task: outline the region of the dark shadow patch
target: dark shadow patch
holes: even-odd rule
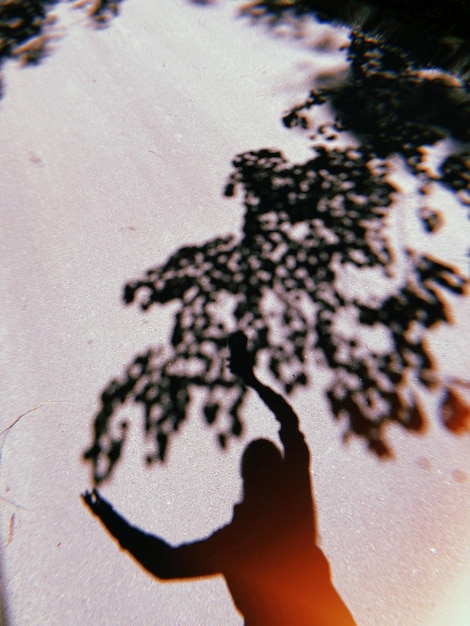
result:
[[[395,46],[403,50],[413,63],[430,68],[438,67],[448,71],[458,73],[468,80],[470,76],[470,4],[465,0],[450,0],[444,3],[440,0],[419,0],[412,2],[405,0],[261,0],[242,4],[241,14],[263,22],[273,29],[283,23],[291,23],[296,20],[301,23],[304,17],[314,15],[318,20],[346,26],[389,45]]]
[[[53,44],[60,38],[61,33],[55,29],[56,17],[53,11],[59,0],[9,0],[0,4],[0,67],[8,58],[15,58],[19,60],[21,66],[29,66],[38,64],[53,51]],[[118,15],[120,3],[124,0],[79,0],[70,6],[78,8],[86,8],[88,16],[95,27],[102,28],[107,26],[113,18]],[[0,73],[0,98],[3,94],[1,78]]]
[[[0,65],[8,58],[19,57],[22,64],[32,64],[39,63],[48,51],[48,42],[47,29],[55,20],[52,10],[58,0],[12,0],[2,3],[0,11]]]
[[[204,539],[174,547],[159,537],[147,533],[130,524],[95,490],[82,495],[84,503],[119,543],[148,573],[163,581],[178,580],[223,575],[236,607],[248,624],[268,624],[272,626],[319,624],[331,624],[337,626],[354,626],[354,620],[332,583],[328,561],[318,545],[318,532],[310,469],[310,452],[300,428],[298,417],[284,398],[258,380],[253,371],[253,355],[246,352],[246,338],[239,332],[230,337],[230,367],[256,392],[279,423],[279,438],[283,448],[266,439],[253,440],[245,449],[242,459],[243,500],[235,505],[231,522]]]

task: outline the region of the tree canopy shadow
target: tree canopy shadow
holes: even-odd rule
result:
[[[244,209],[242,232],[177,250],[167,260],[124,286],[123,302],[138,305],[144,311],[173,302],[179,303],[174,319],[170,347],[151,347],[135,357],[121,376],[112,380],[101,393],[101,405],[94,419],[93,442],[84,456],[92,465],[96,484],[107,478],[120,458],[127,431],[125,421],[116,428],[120,408],[127,402],[142,407],[144,435],[154,446],[146,461],[165,460],[170,438],[188,418],[194,393],[203,394],[204,419],[215,429],[220,447],[243,432],[242,408],[246,390],[224,368],[223,350],[228,333],[239,328],[249,333],[252,349],[287,394],[310,383],[312,359],[319,359],[333,373],[327,396],[333,414],[343,425],[345,440],[353,435],[363,439],[370,450],[382,458],[393,454],[385,438],[385,428],[390,422],[420,433],[427,423],[413,380],[422,390],[442,387],[443,407],[449,412],[455,390],[441,380],[425,341],[426,333],[437,325],[452,322],[446,293],[465,295],[469,279],[450,264],[410,249],[403,250],[400,261],[390,242],[387,227],[398,191],[388,180],[388,157],[398,153],[420,182],[423,201],[420,214],[425,231],[432,233],[440,228],[440,215],[426,207],[426,186],[436,181],[454,191],[463,205],[468,203],[468,85],[460,79],[423,74],[402,50],[353,31],[348,52],[351,67],[347,76],[328,88],[315,87],[301,103],[283,115],[285,126],[304,128],[311,133],[313,157],[301,163],[289,162],[281,152],[265,148],[236,155],[224,195],[242,194]],[[349,293],[339,279],[343,271],[377,272],[388,285],[380,295]],[[447,137],[454,137],[454,151],[444,160],[437,175],[429,172],[424,165],[423,146],[431,146]],[[258,2],[244,7],[263,20],[269,10],[277,21],[285,9],[296,11],[307,3]],[[315,110],[325,104],[333,110],[337,120],[328,128],[315,124]],[[331,142],[346,129],[360,139],[359,147],[344,149]],[[341,320],[346,316],[355,326],[355,332],[341,331]],[[370,350],[370,334],[381,334],[383,340]]]
[[[52,50],[53,44],[62,34],[57,27],[57,17],[53,12],[60,0],[9,0],[1,2],[0,9],[0,67],[8,59],[17,58],[22,66],[39,64]],[[124,0],[77,0],[70,3],[71,7],[85,10],[91,25],[97,28],[103,28],[109,25],[110,21],[118,15],[120,3]],[[0,72],[0,98],[3,94],[2,83]]]
[[[192,393],[197,389],[204,393],[204,415],[208,424],[218,427],[218,441],[223,448],[228,437],[241,435],[244,424],[240,413],[246,390],[225,371],[221,354],[228,332],[234,328],[246,329],[258,358],[266,361],[271,372],[287,394],[309,383],[309,354],[318,353],[336,376],[327,394],[334,414],[346,423],[345,434],[363,437],[378,456],[391,453],[383,437],[384,426],[392,421],[417,432],[423,428],[424,417],[415,397],[407,389],[410,377],[429,387],[435,383],[432,359],[423,341],[425,332],[440,322],[450,322],[443,291],[464,294],[466,279],[453,268],[410,250],[406,251],[407,272],[382,299],[348,297],[336,284],[337,273],[349,265],[358,269],[375,267],[393,276],[393,256],[382,230],[394,190],[385,179],[385,166],[372,153],[322,149],[304,164],[291,164],[278,152],[263,150],[240,155],[234,160],[235,170],[225,191],[230,196],[238,186],[244,190],[245,218],[241,237],[217,238],[198,246],[181,248],[163,264],[147,271],[143,278],[125,285],[124,302],[138,304],[144,310],[173,301],[180,303],[174,321],[170,349],[151,348],[135,358],[120,379],[112,380],[101,395],[101,407],[94,421],[94,443],[85,456],[93,463],[96,483],[108,476],[119,458],[126,430],[110,440],[111,423],[120,406],[129,400],[143,408],[145,435],[156,442],[155,452],[147,460],[165,459],[169,437],[187,420]],[[381,327],[388,336],[387,346],[372,353],[367,348],[360,329]],[[344,336],[334,328],[340,313],[350,312],[358,326],[355,336]]]
[[[287,22],[296,26],[295,31],[302,37],[302,19],[313,15],[319,21],[346,26],[387,46],[395,47],[404,52],[414,65],[430,68],[437,67],[450,72],[458,74],[468,80],[470,76],[470,3],[466,0],[450,0],[444,3],[440,0],[416,0],[412,3],[405,0],[256,0],[241,4],[241,14],[263,22],[275,30],[278,26]]]
[[[308,129],[311,122],[308,114],[325,104],[335,111],[336,120],[333,128],[328,129],[330,139],[335,138],[335,133],[348,130],[360,139],[360,143],[383,160],[394,154],[402,155],[410,169],[420,180],[422,189],[432,181],[438,181],[457,193],[464,204],[470,204],[470,196],[468,192],[470,181],[469,169],[470,159],[468,144],[470,137],[468,122],[470,111],[470,95],[469,84],[463,80],[440,73],[428,73],[414,66],[403,52],[398,49],[381,44],[361,33],[353,32],[348,52],[350,67],[348,75],[330,87],[312,89],[305,100],[284,114],[283,123],[287,128],[299,127]],[[425,146],[433,146],[445,139],[453,140],[452,153],[443,161],[437,174],[430,174],[425,165]]]

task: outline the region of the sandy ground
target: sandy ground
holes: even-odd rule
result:
[[[19,70],[12,62],[5,70],[5,96],[0,102],[0,186],[2,223],[1,390],[0,506],[1,572],[6,610],[10,624],[188,624],[241,624],[222,579],[161,584],[150,579],[115,546],[81,504],[78,494],[90,485],[89,469],[81,461],[100,390],[136,353],[152,343],[168,341],[168,311],[145,315],[120,303],[121,286],[183,244],[200,242],[219,234],[238,231],[243,211],[238,201],[221,198],[233,155],[244,150],[271,147],[281,148],[293,159],[308,155],[307,137],[285,130],[280,123],[281,112],[302,98],[313,74],[344,64],[342,54],[331,49],[314,58],[309,50],[288,38],[273,39],[261,30],[235,20],[233,5],[203,7],[176,0],[134,1],[125,4],[110,29],[97,32],[87,27],[79,13],[63,10],[64,37],[41,66]],[[391,432],[397,460],[384,464],[371,457],[358,441],[342,447],[340,430],[321,407],[321,376],[312,389],[293,398],[300,415],[319,414],[303,424],[314,458],[313,471],[322,542],[332,566],[335,583],[361,625],[468,626],[470,619],[470,461],[468,437],[454,437],[435,426],[422,438]],[[239,458],[249,438],[259,435],[277,436],[271,418],[253,400],[245,438],[223,455],[214,444],[214,434],[195,418],[175,441],[167,464],[150,470],[143,468],[138,415],[126,412],[133,424],[125,460],[102,491],[131,521],[176,543],[204,536],[230,520],[233,505],[240,496]],[[433,337],[448,370],[466,376],[470,338],[465,333],[466,307],[459,310],[453,330]],[[454,226],[443,245],[461,255],[463,232]]]

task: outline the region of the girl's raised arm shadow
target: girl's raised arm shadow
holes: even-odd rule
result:
[[[351,626],[355,623],[348,609],[332,585],[328,561],[316,543],[315,512],[310,470],[310,454],[296,414],[284,398],[258,380],[253,371],[253,360],[247,350],[246,336],[239,332],[229,338],[231,372],[240,376],[245,384],[256,392],[280,424],[279,433],[283,451],[271,441],[259,438],[248,445],[242,457],[243,500],[235,505],[232,522],[203,540],[174,547],[159,537],[148,534],[131,525],[115,511],[96,489],[81,496],[85,503],[126,551],[154,577],[164,580],[193,578],[223,574],[234,602],[246,625],[286,625]]]

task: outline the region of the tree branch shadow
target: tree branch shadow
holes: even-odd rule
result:
[[[395,190],[386,179],[387,165],[371,152],[316,147],[314,157],[304,163],[289,163],[280,152],[265,150],[240,154],[234,161],[234,171],[225,190],[229,197],[242,188],[245,210],[243,231],[239,237],[217,238],[198,246],[181,248],[163,264],[148,270],[142,279],[127,283],[122,297],[127,304],[137,303],[143,311],[177,301],[170,348],[150,349],[134,359],[122,377],[111,382],[101,395],[101,407],[94,421],[94,442],[84,455],[93,465],[95,483],[107,479],[120,457],[127,429],[114,439],[108,438],[117,409],[129,401],[143,408],[145,436],[154,441],[155,452],[147,457],[148,462],[166,459],[168,441],[189,416],[190,401],[196,389],[204,394],[203,407],[206,422],[217,429],[220,446],[243,432],[241,411],[246,389],[225,372],[223,356],[227,334],[236,327],[247,331],[258,359],[263,361],[287,394],[310,383],[311,355],[318,355],[334,374],[327,396],[334,416],[343,421],[345,439],[353,435],[365,440],[370,450],[384,458],[392,453],[384,435],[386,424],[397,423],[409,431],[422,432],[426,418],[408,382],[416,380],[427,389],[436,385],[437,377],[424,337],[429,328],[451,321],[444,293],[465,294],[467,281],[455,268],[409,250],[405,251],[407,270],[398,281],[395,276],[394,255],[385,234],[384,224]],[[375,268],[392,284],[381,299],[347,295],[337,283],[338,274],[348,266],[361,270]],[[363,335],[367,328],[380,329],[387,335],[386,345],[371,352]],[[345,312],[352,314],[357,327],[350,337],[337,330],[338,317]]]
[[[462,38],[469,23],[454,17],[468,12],[468,4],[456,1],[442,13],[441,3],[428,3],[426,11],[406,6],[407,29],[395,28],[403,2],[388,0],[385,11],[378,11],[376,2],[330,3],[303,0],[263,1],[242,6],[241,13],[274,29],[285,19],[299,21],[309,15],[354,26],[348,51],[350,66],[347,76],[335,77],[331,86],[314,85],[304,100],[282,116],[285,126],[309,131],[314,155],[303,163],[291,163],[280,151],[263,149],[236,155],[224,195],[241,194],[245,211],[242,232],[178,250],[167,259],[124,287],[124,303],[137,303],[143,311],[172,302],[178,303],[169,347],[154,346],[134,357],[120,377],[112,379],[101,394],[100,407],[94,419],[92,443],[83,456],[91,463],[96,484],[109,477],[120,458],[128,431],[126,422],[119,420],[119,409],[129,402],[143,409],[143,435],[154,444],[147,463],[165,460],[171,438],[188,419],[194,394],[202,394],[204,419],[214,429],[221,448],[243,433],[242,409],[246,391],[224,368],[225,337],[238,327],[248,332],[255,353],[287,394],[310,384],[312,363],[318,360],[333,373],[327,396],[332,413],[343,425],[345,438],[360,437],[379,458],[393,455],[384,432],[391,422],[413,432],[423,432],[427,420],[419,401],[419,390],[442,388],[444,423],[459,432],[469,409],[452,386],[441,379],[424,338],[429,330],[452,321],[446,293],[464,297],[469,279],[453,266],[415,250],[404,249],[399,260],[406,271],[398,271],[397,251],[390,244],[387,226],[398,190],[389,182],[389,157],[399,154],[418,181],[423,198],[420,215],[425,232],[438,232],[443,216],[427,206],[426,195],[430,183],[439,183],[453,192],[463,206],[469,204],[469,117],[468,46]],[[0,60],[22,52],[26,63],[41,61],[45,48],[41,39],[53,2],[10,2],[0,24]],[[380,295],[349,293],[338,278],[346,270],[360,277],[374,270],[388,286]],[[105,27],[118,12],[119,0],[79,1],[96,27]],[[434,146],[444,139],[452,140],[452,150],[433,174],[426,166],[423,147]],[[335,113],[332,126],[318,125],[315,114],[324,105]],[[345,149],[335,145],[344,130],[357,138],[360,147]],[[423,70],[436,66],[458,72],[453,76]],[[353,322],[354,332],[341,330],[341,321],[346,315]],[[372,334],[382,333],[382,340],[370,350],[367,342]],[[428,33],[416,45],[411,34]],[[426,31],[429,19],[435,26]]]

